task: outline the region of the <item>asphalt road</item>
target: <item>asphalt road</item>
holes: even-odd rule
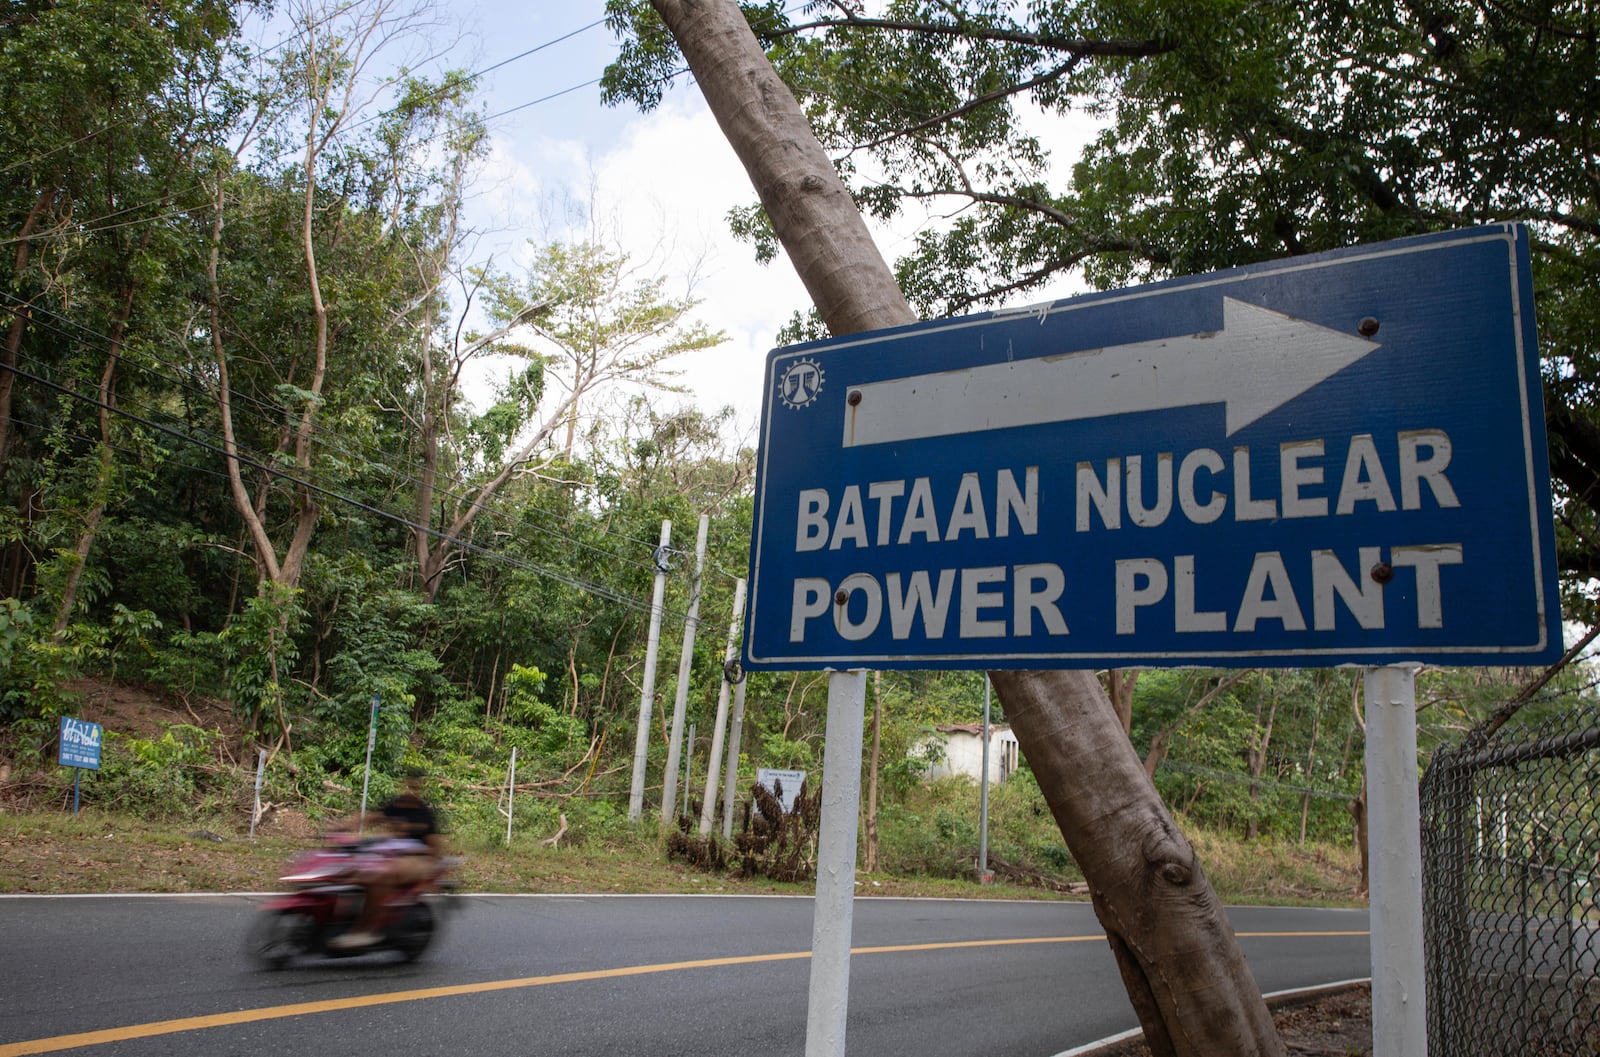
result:
[[[690,896],[468,896],[420,963],[396,964],[391,955],[296,963],[278,972],[259,970],[242,954],[243,939],[259,896],[0,898],[0,1057],[57,1052],[111,1057],[259,1055],[592,1057],[787,1057],[804,1054],[812,903],[807,898]],[[881,1057],[1043,1057],[1137,1025],[1091,907],[1079,903],[861,899],[855,902],[847,1042],[850,1052]],[[1369,975],[1365,911],[1238,908],[1229,911],[1258,984],[1267,993]]]

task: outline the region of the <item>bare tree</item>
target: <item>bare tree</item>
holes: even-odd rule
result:
[[[314,1],[291,5],[298,35],[277,66],[277,80],[264,95],[260,114],[238,141],[239,156],[281,121],[280,136],[295,138],[302,195],[297,227],[309,313],[308,343],[292,357],[298,374],[287,379],[297,394],[280,434],[276,459],[291,469],[294,481],[287,541],[280,545],[267,525],[267,494],[277,483],[274,474],[264,474],[253,488],[247,481],[237,433],[219,266],[228,196],[227,172],[217,173],[208,272],[210,338],[216,363],[216,393],[231,492],[248,534],[261,578],[289,588],[297,586],[321,510],[311,484],[329,373],[330,310],[319,265],[319,172],[324,160],[380,90],[364,77],[377,56],[396,40],[414,37],[428,13],[426,0],[361,0],[331,9]]]
[[[453,388],[468,357],[483,348],[516,355],[526,367],[508,380],[504,399],[518,424],[507,449],[493,464],[479,467],[479,480],[456,493],[437,533],[430,529],[436,469],[426,477],[417,502],[416,552],[423,590],[432,599],[450,562],[458,555],[462,538],[492,500],[514,478],[572,458],[580,404],[619,383],[648,388],[671,388],[670,360],[684,352],[716,346],[726,338],[691,318],[699,302],[691,294],[668,295],[665,274],[635,269],[626,255],[593,242],[552,242],[540,249],[527,275],[519,281],[500,276],[487,283],[487,299],[498,328],[455,353],[448,384]],[[442,418],[423,418],[424,438],[432,438],[431,459],[437,468]],[[527,337],[525,346],[507,342],[519,332]]]

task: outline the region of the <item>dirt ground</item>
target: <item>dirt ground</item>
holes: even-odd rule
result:
[[[66,684],[66,690],[76,696],[82,704],[74,714],[79,718],[98,723],[129,736],[147,739],[156,738],[174,725],[185,724],[220,732],[223,736],[223,750],[231,756],[240,755],[248,733],[229,707],[224,703],[196,696],[188,700],[173,700],[170,696],[154,694],[136,687],[90,678],[83,678]]]
[[[1372,1039],[1370,989],[1365,983],[1309,1000],[1290,1000],[1275,1004],[1274,1018],[1289,1057],[1371,1057]],[[1150,1049],[1139,1040],[1095,1050],[1091,1057],[1150,1057]]]

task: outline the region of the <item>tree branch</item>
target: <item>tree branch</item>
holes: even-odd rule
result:
[[[843,18],[818,20],[773,30],[755,30],[764,46],[779,39],[818,29],[877,29],[934,36],[1026,45],[1048,51],[1067,52],[1077,57],[1147,57],[1171,52],[1174,46],[1153,40],[1095,40],[1059,37],[1047,34],[989,27],[965,20],[943,23],[921,22],[892,19],[864,18],[846,12]]]

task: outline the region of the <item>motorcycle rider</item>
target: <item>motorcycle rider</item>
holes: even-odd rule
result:
[[[362,909],[350,930],[330,941],[330,945],[340,950],[371,946],[382,938],[375,925],[394,891],[435,875],[439,872],[442,844],[435,814],[422,797],[423,773],[419,768],[407,769],[403,790],[383,805],[379,812],[367,814],[362,820],[383,827],[387,835],[367,846],[367,861],[357,873],[357,880],[366,889]]]

